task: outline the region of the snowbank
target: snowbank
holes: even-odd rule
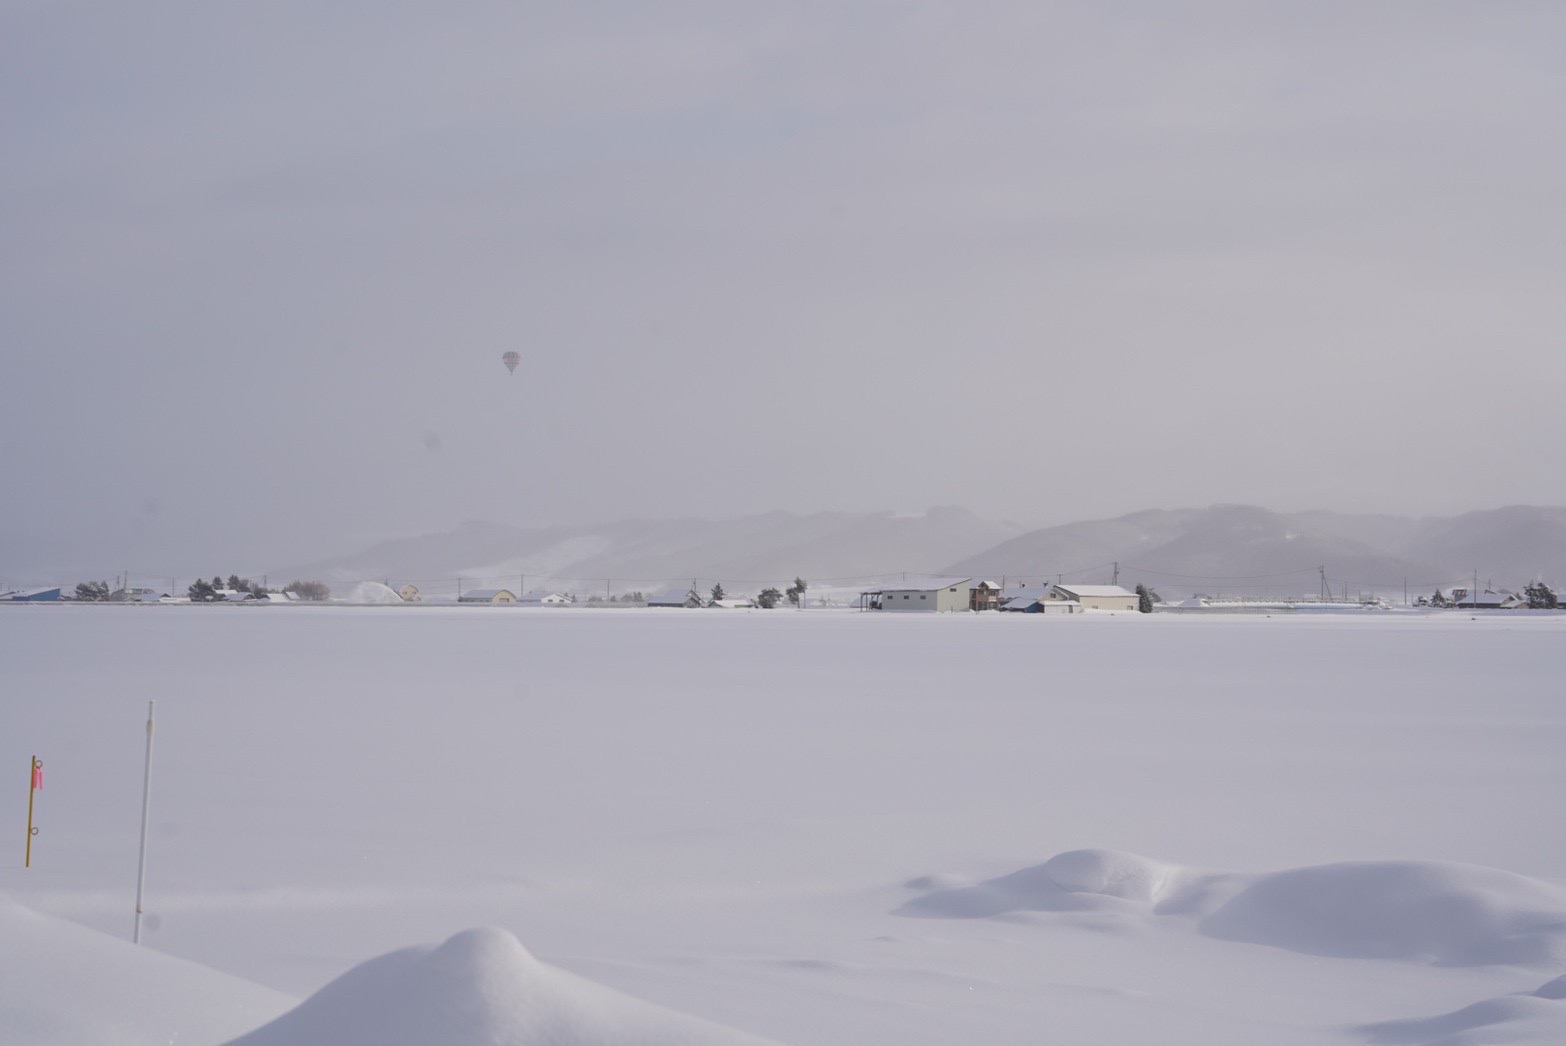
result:
[[[1538,965],[1566,959],[1566,890],[1504,871],[1459,865],[1411,862],[1353,862],[1297,869],[1260,877],[1201,923],[1203,933],[1223,939],[1272,945],[1310,954],[1351,957],[1405,959],[1460,966],[1496,964]]]
[[[1204,874],[1113,850],[1080,850],[1060,854],[1043,864],[972,885],[933,877],[908,884],[928,892],[900,907],[898,914],[955,918],[995,917],[1023,911],[1144,910],[1148,916],[1193,917],[1202,934],[1218,939],[1266,945],[1314,955],[1407,960],[1445,966],[1515,965],[1538,966],[1566,961],[1566,889],[1505,871],[1439,862],[1353,862],[1308,867],[1255,876]]]
[[[55,918],[43,916],[0,896],[0,1039],[7,1043],[65,1046],[165,1046],[169,1043],[209,1043],[223,1041],[285,1011],[297,1001],[275,991]]]
[[[1566,988],[1566,975],[1548,982],[1533,992],[1488,999],[1440,1016],[1379,1022],[1350,1028],[1374,1044],[1415,1044],[1419,1046],[1476,1046],[1506,1042],[1566,1042]]]
[[[764,1041],[637,1000],[535,960],[509,932],[493,928],[462,931],[439,946],[403,949],[363,963],[331,983],[288,1014],[236,1041],[233,1046],[502,1046],[764,1046]]]

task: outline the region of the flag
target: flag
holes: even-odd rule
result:
[[[44,785],[43,770],[41,762],[35,759],[33,765],[31,787],[36,790],[41,790]]]

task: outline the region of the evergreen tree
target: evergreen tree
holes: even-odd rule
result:
[[[756,599],[757,605],[764,609],[774,609],[782,599],[782,594],[776,587],[768,587],[760,592]]]
[[[1524,593],[1527,597],[1529,609],[1557,609],[1559,605],[1557,596],[1552,589],[1540,580],[1536,580],[1525,588]]]
[[[807,585],[803,578],[796,577],[795,582],[784,591],[790,603],[797,606],[802,604]]]
[[[192,602],[209,602],[216,600],[216,587],[203,579],[198,578],[187,590],[188,596]]]
[[[1138,599],[1138,610],[1142,613],[1151,613],[1157,597],[1155,593],[1143,584],[1137,583],[1135,590]]]
[[[1448,599],[1438,588],[1430,599],[1430,605],[1434,607],[1443,608],[1450,606]]]
[[[719,601],[724,599],[726,595],[721,583],[715,583],[710,592],[710,596],[711,604],[715,604]]]
[[[78,583],[75,590],[75,595],[78,600],[85,601],[105,601],[109,598],[110,590],[106,581]]]

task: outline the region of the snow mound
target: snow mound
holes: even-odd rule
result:
[[[1496,964],[1538,965],[1566,959],[1566,890],[1501,870],[1428,862],[1353,862],[1303,868],[1261,876],[1202,921],[1201,931],[1216,938],[1272,945],[1300,952],[1329,956],[1407,959],[1457,966]]]
[[[399,950],[359,965],[323,988],[294,1010],[234,1042],[233,1046],[596,1046],[761,1046],[762,1040],[637,1000],[538,961],[508,932],[491,928],[463,931],[437,947],[422,946]]]
[[[346,603],[379,605],[390,604],[400,604],[405,601],[391,588],[381,582],[368,581],[357,584],[344,598]]]
[[[1561,1000],[1566,999],[1566,975],[1562,975],[1546,983],[1533,993],[1538,998],[1553,1000]]]
[[[1090,849],[1060,853],[1045,863],[976,884],[945,875],[920,877],[905,885],[928,892],[902,906],[896,914],[953,918],[984,918],[1028,911],[1075,911],[1130,910],[1158,899],[1176,875],[1178,868],[1137,855],[1110,850]]]
[[[165,1046],[169,1043],[218,1043],[287,1010],[296,1000],[270,989],[58,919],[41,915],[0,896],[0,1041],[55,1046]]]
[[[948,876],[925,876],[905,884],[923,893],[897,909],[897,914],[941,918],[992,918],[1023,912],[1109,911],[1134,919],[1192,918],[1200,932],[1212,938],[1271,946],[1313,955],[1410,960],[1448,966],[1511,965],[1536,966],[1566,961],[1566,888],[1500,870],[1433,862],[1356,862],[1307,867],[1260,875],[1200,873],[1133,854],[1089,848],[1061,853],[1042,864],[980,882],[956,880]],[[1566,995],[1566,980],[1547,988]]]
[[[1434,1017],[1386,1021],[1350,1028],[1375,1044],[1413,1044],[1417,1046],[1476,1046],[1506,1042],[1566,1042],[1566,1004],[1559,1001],[1566,996],[1566,975],[1548,982],[1535,992],[1489,999]]]
[[[1061,889],[1074,893],[1098,894],[1145,902],[1157,900],[1174,870],[1171,866],[1133,854],[1101,849],[1083,849],[1058,854],[1042,866],[1044,873]]]

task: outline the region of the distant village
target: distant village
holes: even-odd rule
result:
[[[0,591],[0,603],[43,603],[274,605],[307,604],[631,608],[747,610],[813,606],[881,613],[994,612],[1036,614],[1119,613],[1256,613],[1346,611],[1387,611],[1396,609],[1514,611],[1560,609],[1555,591],[1539,580],[1521,590],[1457,587],[1398,604],[1377,595],[1335,598],[1324,588],[1320,595],[1266,598],[1201,595],[1169,602],[1143,584],[1129,590],[1117,584],[1083,584],[1063,581],[1034,582],[948,576],[904,576],[868,587],[831,587],[807,600],[811,585],[801,577],[785,587],[767,586],[750,596],[730,594],[721,583],[670,585],[650,594],[639,590],[593,593],[547,588],[465,586],[462,577],[436,583],[387,579],[354,583],[350,590],[336,597],[322,581],[293,581],[279,589],[235,575],[199,579],[179,592],[174,586],[132,585],[128,575],[114,581],[79,582],[72,590],[61,586]]]

